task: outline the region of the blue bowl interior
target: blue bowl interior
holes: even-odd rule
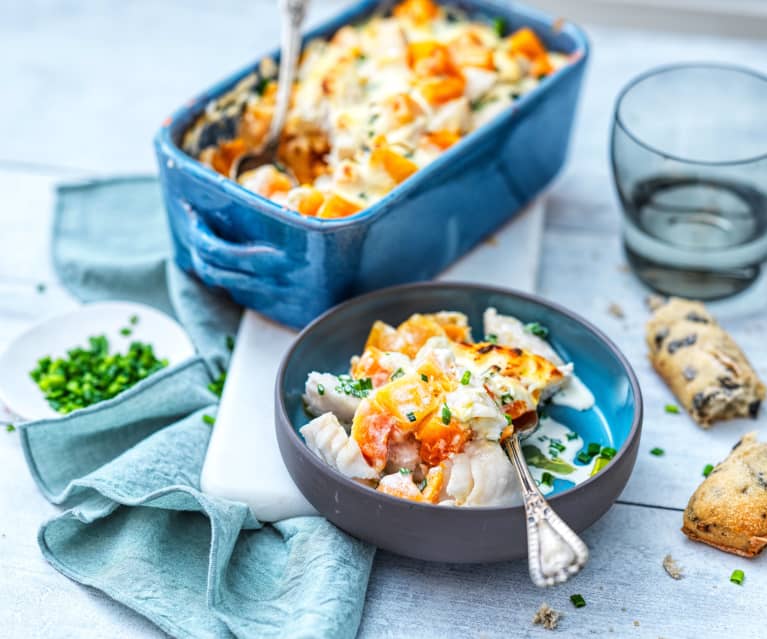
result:
[[[310,371],[341,373],[348,371],[350,357],[362,352],[370,328],[375,320],[381,320],[395,326],[414,313],[425,313],[443,310],[460,311],[468,316],[475,340],[483,339],[482,316],[485,309],[493,305],[499,313],[512,315],[525,322],[539,322],[549,328],[549,340],[565,361],[574,362],[576,373],[595,395],[595,406],[587,411],[579,411],[566,407],[551,405],[545,409],[551,417],[576,431],[586,444],[594,442],[620,450],[629,439],[638,399],[631,382],[629,366],[614,346],[593,327],[561,308],[523,294],[466,285],[414,285],[385,290],[362,297],[337,307],[308,327],[299,339],[286,366],[281,390],[292,425],[296,431],[309,421],[301,399],[306,378]],[[572,487],[571,482],[557,480],[552,495]]]

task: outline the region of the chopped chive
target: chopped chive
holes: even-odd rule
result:
[[[413,412],[409,412],[406,416],[410,422],[415,422],[416,420],[416,416]]]
[[[208,385],[208,389],[213,393],[219,397],[221,397],[225,383],[226,379],[226,371],[223,371],[219,376]]]
[[[206,424],[212,427],[215,423],[215,418],[212,416],[207,414],[203,414],[202,419],[202,421]]]
[[[652,449],[651,448],[650,453],[655,456],[662,456],[665,454],[665,450],[661,448],[657,447],[656,447]]]
[[[120,329],[120,334],[123,336],[130,336],[132,333],[132,329],[127,327],[123,327],[125,328]]]
[[[318,384],[317,386],[317,390],[319,394],[321,396],[325,394],[325,388],[323,384]]]
[[[498,336],[494,334],[490,334],[485,337],[485,340],[493,344],[497,344],[498,340]]]
[[[549,445],[557,450],[557,451],[562,452],[566,450],[566,446],[563,444],[557,439],[551,439]]]
[[[603,447],[600,452],[601,456],[607,459],[612,459],[617,453],[616,449],[611,447]]]
[[[130,324],[135,326],[136,325],[139,323],[139,316],[134,314],[129,318],[129,322]]]
[[[593,458],[593,457],[584,451],[582,451],[577,454],[576,459],[578,461],[582,463],[583,464],[589,464]]]
[[[510,415],[506,414],[505,413],[506,422],[507,420],[507,425],[512,425],[512,419]]]
[[[234,349],[235,341],[234,337],[230,335],[226,335],[226,346],[229,351],[231,351]]]
[[[585,599],[579,594],[574,594],[570,596],[571,603],[577,608],[585,607],[586,605]]]
[[[666,413],[675,414],[679,414],[680,410],[679,410],[678,406],[677,406],[673,404],[666,404],[665,407],[665,411]]]
[[[503,405],[510,404],[513,400],[513,398],[511,394],[507,393],[501,396],[501,401]]]
[[[391,376],[390,380],[394,380],[404,376],[405,372],[402,368],[398,368]]]
[[[495,18],[492,23],[493,29],[498,37],[502,37],[505,31],[506,27],[506,21],[502,18]]]
[[[450,410],[447,404],[443,404],[441,414],[441,418],[444,425],[449,425],[451,420],[452,415]]]
[[[6,431],[10,433],[10,432],[14,432],[16,429],[14,425],[10,423],[9,423],[7,424],[6,425]]]
[[[460,381],[462,385],[468,385],[470,381],[471,377],[471,373],[467,369],[463,374]]]
[[[743,571],[738,569],[733,571],[730,577],[730,581],[738,585],[742,585],[744,581],[745,576]]]
[[[707,464],[704,468],[702,472],[702,473],[704,477],[708,477],[711,473],[715,467],[711,464]]]
[[[420,376],[423,382],[428,382],[428,377],[427,375],[422,373]]]
[[[418,487],[421,492],[424,490],[427,485],[427,482],[426,477],[419,482]]]
[[[524,327],[526,331],[538,337],[545,338],[549,335],[549,329],[537,322],[532,322],[525,325]]]
[[[406,475],[411,473],[412,472],[411,470],[407,468],[402,467],[399,469],[399,473],[403,475]]]
[[[592,442],[588,444],[587,451],[590,456],[595,456],[599,454],[601,449],[601,445],[597,443]]]
[[[544,472],[542,475],[541,480],[541,484],[551,487],[553,486],[554,478],[552,474],[548,472]]]
[[[566,435],[568,441],[572,441],[578,438],[578,437],[577,433],[573,432],[571,432]]]

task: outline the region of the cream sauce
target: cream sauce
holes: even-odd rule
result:
[[[574,373],[563,385],[560,390],[551,397],[551,403],[572,408],[576,410],[583,411],[587,410],[593,407],[595,402],[595,398],[589,389]]]

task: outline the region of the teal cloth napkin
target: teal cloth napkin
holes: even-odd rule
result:
[[[22,444],[30,471],[47,499],[68,509],[41,527],[38,542],[47,561],[69,578],[100,590],[143,615],[173,636],[186,638],[267,637],[354,637],[359,626],[374,549],[343,533],[321,517],[299,517],[268,525],[256,521],[245,504],[209,497],[200,491],[199,478],[211,429],[202,419],[203,414],[215,415],[217,399],[207,385],[228,363],[227,335],[234,335],[241,310],[222,293],[207,289],[175,267],[168,257],[170,244],[158,185],[154,179],[133,178],[92,182],[59,188],[52,247],[55,266],[64,285],[81,300],[124,299],[147,303],[174,315],[187,329],[199,352],[194,359],[156,374],[113,399],[59,419],[33,422],[21,425]]]

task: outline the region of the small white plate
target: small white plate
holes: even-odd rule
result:
[[[0,357],[0,400],[14,413],[25,420],[62,417],[52,409],[30,375],[40,358],[49,355],[54,358],[65,356],[67,351],[77,346],[86,347],[90,336],[105,335],[109,341],[111,352],[126,352],[132,341],[140,341],[152,345],[158,359],[167,359],[170,365],[175,365],[193,356],[194,348],[186,332],[175,320],[151,307],[129,302],[100,302],[85,305],[76,310],[60,316],[49,318],[33,327],[14,340]],[[131,334],[126,336],[120,333],[123,328],[131,328]],[[139,319],[135,326],[129,322],[134,315]]]

